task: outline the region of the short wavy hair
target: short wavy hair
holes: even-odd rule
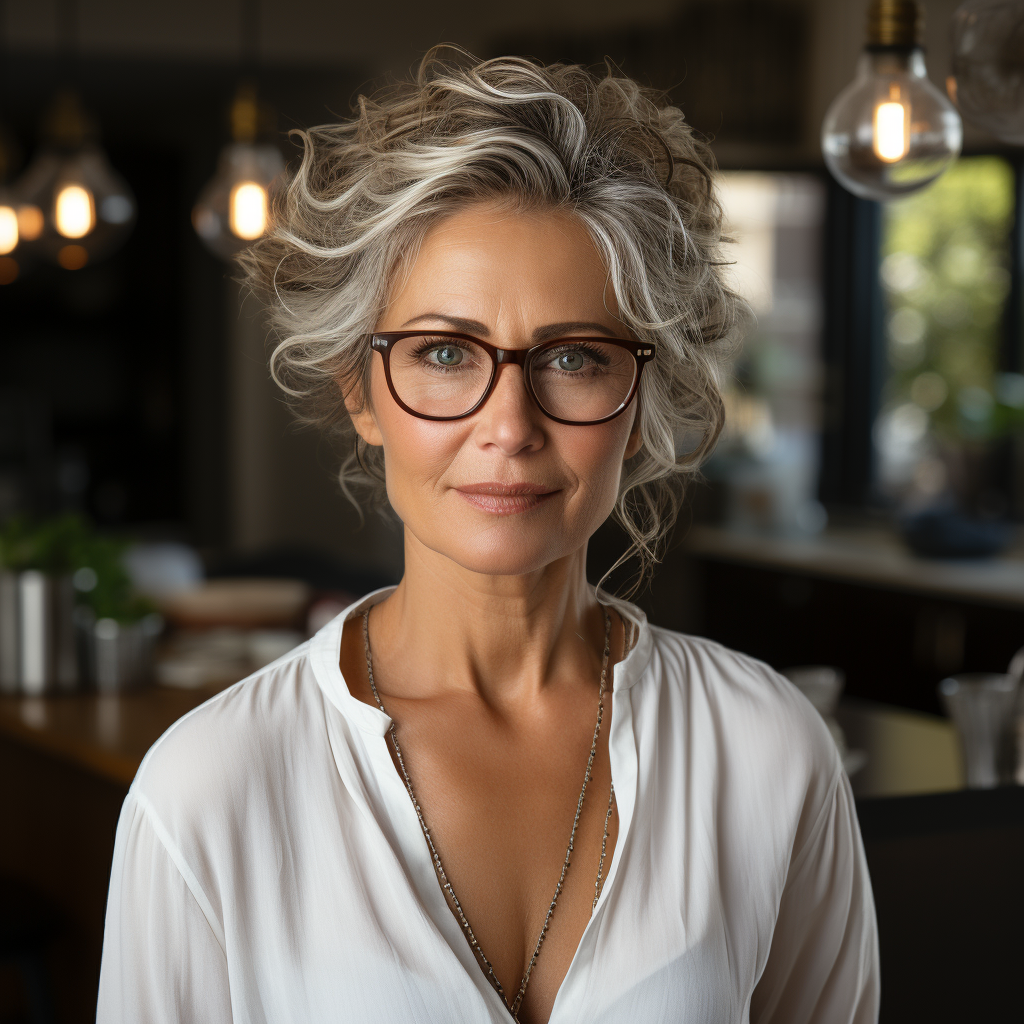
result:
[[[341,396],[357,382],[368,396],[371,352],[365,340],[384,312],[396,274],[435,223],[472,204],[492,202],[523,210],[543,208],[569,212],[584,224],[605,262],[622,321],[638,340],[657,342],[657,357],[643,374],[639,395],[641,450],[626,464],[614,513],[632,542],[617,564],[639,557],[638,584],[648,575],[679,512],[684,486],[713,447],[725,420],[718,379],[723,345],[741,321],[742,302],[722,278],[722,211],[713,186],[713,159],[707,147],[662,96],[609,68],[603,76],[570,64],[546,65],[511,56],[479,62],[460,51],[449,57],[438,47],[424,58],[414,78],[360,99],[352,119],[292,133],[304,147],[300,164],[276,201],[269,234],[240,257],[249,284],[268,304],[276,341],[270,360],[271,372],[302,420],[340,435],[346,453],[340,471],[341,488],[355,501],[353,487],[364,483],[383,493],[383,455],[357,438]]]

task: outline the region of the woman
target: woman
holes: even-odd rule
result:
[[[645,571],[676,513],[678,481],[698,465],[722,426],[714,352],[736,323],[738,302],[719,278],[721,213],[710,186],[709,156],[681,119],[627,79],[506,58],[462,69],[428,57],[417,80],[361,105],[355,120],[311,131],[272,234],[244,259],[252,282],[269,296],[280,341],[271,360],[276,379],[312,418],[333,424],[352,445],[341,483],[380,485],[404,527],[405,573],[398,587],[364,597],[303,646],[187,715],[149,753],[124,804],[112,873],[99,1004],[100,1021],[605,1022],[867,1022],[876,1018],[878,983],[875,916],[849,788],[827,730],[808,703],[768,667],[708,642],[651,627],[637,608],[596,591],[584,578],[587,541],[610,514],[619,518]]]

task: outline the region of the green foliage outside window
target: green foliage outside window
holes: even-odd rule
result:
[[[1014,174],[1008,162],[998,156],[961,158],[928,190],[886,206],[881,272],[888,303],[887,334],[890,371],[883,404],[916,412],[935,435],[952,440],[981,440],[1024,427],[1024,376],[999,372],[998,357],[1004,330],[1004,310],[1010,286],[1010,250],[1014,211]]]

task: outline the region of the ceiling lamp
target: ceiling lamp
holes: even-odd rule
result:
[[[19,261],[14,254],[20,240],[18,217],[19,204],[15,194],[6,184],[10,177],[14,160],[14,146],[2,124],[0,124],[0,285],[9,284],[17,278],[20,270]]]
[[[17,186],[21,206],[18,211],[18,223],[23,239],[65,269],[76,270],[107,256],[118,248],[129,235],[135,219],[136,205],[130,188],[111,166],[96,139],[96,129],[73,92],[57,95],[44,124],[42,146]]]
[[[12,283],[22,270],[23,252],[16,252],[26,233],[19,225],[19,215],[21,205],[17,191],[11,184],[15,169],[20,162],[20,148],[5,124],[0,121],[0,286]],[[0,61],[4,56],[4,48],[0,46]]]
[[[855,80],[835,98],[825,117],[822,130],[822,150],[827,167],[839,182],[852,193],[864,199],[887,200],[918,191],[938,178],[961,151],[963,122],[948,99],[928,80],[920,37],[922,18],[917,0],[872,0],[868,9],[867,44],[859,60]]]
[[[1024,144],[1024,5],[1018,0],[969,0],[955,11],[953,23],[954,28],[952,74],[949,84],[951,95],[965,118],[990,132],[1002,141],[1017,145]]]
[[[13,173],[16,161],[17,145],[4,124],[0,121],[0,285],[10,284],[19,276],[20,267],[19,262],[14,253],[18,246],[20,238],[18,223],[18,205],[15,194],[8,186]],[[0,66],[6,65],[6,38],[0,36]],[[2,5],[0,5],[0,15],[5,13]]]
[[[231,141],[221,151],[215,175],[201,192],[193,211],[193,225],[200,238],[215,255],[227,260],[265,233],[269,223],[271,187],[284,168],[282,156],[275,145],[258,142],[259,112],[254,85],[244,84],[239,88],[231,108]]]

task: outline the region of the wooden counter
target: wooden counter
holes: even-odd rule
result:
[[[0,697],[0,734],[65,761],[127,789],[148,749],[173,722],[218,692],[220,688],[187,690],[154,687],[122,694],[83,694],[36,697]]]
[[[32,884],[59,909],[63,923],[47,962],[55,992],[57,1020],[69,1024],[94,1021],[106,898],[116,826],[122,803],[145,752],[173,722],[217,692],[217,688],[187,691],[155,688],[119,695],[86,694],[42,697],[0,697],[0,874]]]

